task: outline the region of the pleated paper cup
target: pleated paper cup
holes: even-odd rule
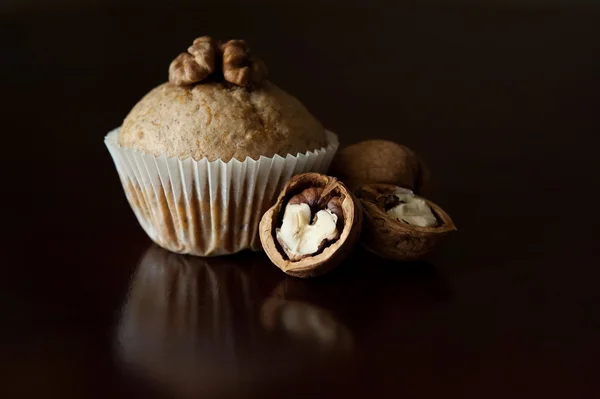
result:
[[[235,253],[247,249],[258,251],[262,250],[258,234],[258,226],[263,213],[272,206],[277,196],[292,175],[308,172],[326,173],[339,145],[337,137],[334,133],[326,131],[328,145],[320,149],[294,155],[266,157],[262,156],[256,160],[249,158],[243,161],[233,159],[227,162],[220,160],[209,162],[206,158],[196,161],[191,158],[181,159],[177,157],[157,156],[119,145],[117,139],[120,127],[105,136],[105,143],[111,154],[128,200],[140,224],[150,238],[160,246],[173,252],[203,256],[215,256]]]

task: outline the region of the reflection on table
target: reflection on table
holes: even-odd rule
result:
[[[299,343],[316,346],[326,354],[346,355],[352,352],[354,341],[351,331],[329,311],[306,301],[289,299],[283,294],[282,285],[286,284],[285,280],[276,289],[270,298],[264,302],[261,311],[261,320],[264,327],[271,332],[288,334],[287,336]]]
[[[274,270],[274,275],[261,270],[270,266],[262,255],[250,253],[218,258],[201,258],[174,254],[153,245],[145,254],[133,276],[129,294],[123,307],[117,334],[117,347],[118,356],[126,371],[135,373],[179,394],[196,394],[225,395],[242,392],[260,392],[267,385],[285,383],[323,367],[329,368],[341,352],[348,354],[352,349],[351,331],[341,325],[329,311],[301,301],[289,301],[272,295],[274,286],[284,277]],[[314,373],[313,379],[323,378]]]

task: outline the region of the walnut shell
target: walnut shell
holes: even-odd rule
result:
[[[275,204],[262,217],[259,229],[260,237],[263,248],[270,259],[279,269],[292,276],[305,278],[318,276],[328,272],[338,266],[354,246],[359,237],[362,223],[362,214],[359,204],[347,187],[336,178],[316,173],[306,173],[292,177],[287,183],[280,194]],[[343,215],[343,223],[339,237],[317,253],[296,261],[290,260],[276,238],[276,230],[281,224],[286,205],[291,198],[308,188],[320,188],[322,197],[339,197],[339,202]]]
[[[338,152],[331,165],[330,173],[346,183],[352,190],[361,185],[371,183],[391,184],[410,189],[416,193],[422,192],[429,179],[429,171],[423,163],[412,150],[402,145],[390,141],[377,139],[364,141],[346,147]]]
[[[438,225],[434,227],[420,227],[401,222],[389,217],[384,208],[384,198],[394,193],[398,186],[387,184],[367,184],[358,188],[356,194],[362,204],[364,215],[364,233],[360,242],[365,248],[384,258],[399,261],[411,261],[423,258],[433,250],[444,240],[448,233],[457,230],[449,215],[431,201],[424,199],[432,211],[438,221]]]

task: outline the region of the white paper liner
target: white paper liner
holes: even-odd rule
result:
[[[191,158],[181,159],[177,157],[156,156],[133,149],[120,146],[117,140],[119,127],[105,136],[105,143],[114,161],[128,200],[141,226],[152,240],[164,248],[174,252],[203,256],[215,256],[235,253],[247,249],[258,251],[262,250],[258,234],[258,228],[261,217],[274,202],[278,194],[292,175],[308,172],[326,173],[339,145],[337,135],[326,130],[327,147],[295,155],[264,157],[254,160],[248,157],[243,162],[233,159],[227,162],[219,160],[209,162],[206,158],[196,161]]]

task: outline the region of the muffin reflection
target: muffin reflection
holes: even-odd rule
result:
[[[126,365],[150,378],[176,387],[178,391],[209,392],[216,388],[222,389],[229,382],[241,383],[251,380],[253,355],[258,350],[262,330],[258,322],[258,309],[253,304],[261,302],[260,287],[249,278],[262,258],[256,254],[247,254],[226,258],[213,258],[205,259],[174,254],[154,245],[147,251],[133,278],[128,298],[124,306],[118,332],[119,356]]]

